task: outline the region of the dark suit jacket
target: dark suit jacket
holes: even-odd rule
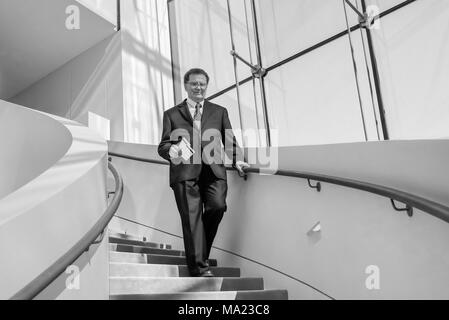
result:
[[[226,170],[224,164],[224,154],[226,153],[232,161],[234,166],[237,160],[244,160],[243,153],[236,141],[226,108],[210,102],[206,100],[204,101],[203,110],[201,121],[201,131],[203,135],[201,142],[201,150],[197,150],[195,157],[181,163],[175,164],[170,160],[169,151],[171,145],[178,142],[184,136],[189,142],[193,142],[193,120],[188,108],[186,99],[182,103],[164,112],[163,119],[163,128],[161,140],[158,149],[159,155],[170,162],[170,186],[173,186],[174,183],[198,178],[201,172],[202,165],[208,164],[217,178],[226,180]],[[196,157],[197,160],[202,153],[211,154],[215,161],[206,160],[204,156],[200,161],[191,161]]]

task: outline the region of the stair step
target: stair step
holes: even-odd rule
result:
[[[152,264],[119,263],[110,263],[109,273],[111,277],[124,277],[128,276],[141,277],[190,277],[187,266],[168,265]],[[211,270],[216,277],[240,277],[240,268],[212,267]]]
[[[249,291],[224,291],[202,292],[192,292],[170,293],[148,294],[127,294],[111,295],[110,300],[288,300],[288,294],[287,290],[251,290]]]
[[[135,237],[131,239],[127,238],[123,238],[114,236],[109,236],[109,243],[121,244],[128,245],[134,245],[138,246],[154,248],[165,249],[172,249],[172,246],[167,244],[163,244],[151,242],[144,241],[140,238]]]
[[[109,230],[109,236],[115,237],[117,238],[128,239],[146,241],[146,237],[139,236],[125,233],[117,231],[111,230]]]
[[[154,248],[148,247],[131,245],[119,244],[109,244],[109,248],[111,251],[124,252],[138,253],[155,254],[161,255],[180,256],[185,256],[185,251],[166,249]]]
[[[209,278],[197,277],[175,278],[176,277],[110,277],[110,294],[114,295],[125,294],[141,294],[168,293],[217,291],[264,290],[263,278],[231,278],[213,277]]]
[[[164,255],[152,254],[148,254],[130,253],[122,252],[110,251],[110,262],[127,263],[159,264],[180,265],[186,265],[186,261],[185,257],[170,256]],[[217,259],[209,259],[209,263],[211,267],[217,266]]]

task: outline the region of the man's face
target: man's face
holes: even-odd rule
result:
[[[188,82],[184,84],[184,86],[189,98],[196,102],[200,102],[204,100],[208,84],[205,76],[201,74],[191,74]]]

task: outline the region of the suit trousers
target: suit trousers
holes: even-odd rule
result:
[[[215,177],[210,166],[203,164],[199,178],[176,183],[172,186],[181,220],[183,233],[183,237],[187,263],[191,275],[196,276],[209,269],[208,260],[212,245],[220,223],[226,210],[227,181]]]

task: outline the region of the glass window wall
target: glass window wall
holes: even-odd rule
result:
[[[449,135],[449,130],[445,123],[449,118],[446,89],[448,64],[446,57],[449,2],[436,0],[412,1],[348,0],[361,14],[365,5],[371,12],[384,14],[371,29],[359,28],[359,14],[344,1],[326,0],[319,1],[309,0],[170,0],[169,5],[170,13],[173,66],[176,71],[176,100],[180,100],[183,94],[181,76],[191,67],[202,67],[210,73],[211,81],[208,92],[213,101],[227,107],[235,128],[262,130],[269,128],[271,135],[278,137],[269,145],[284,146],[382,140],[389,130],[394,139],[411,138],[443,137]],[[235,86],[234,60],[230,52],[233,46],[241,59],[237,59],[237,80],[245,80],[238,95]],[[260,65],[269,72],[251,80],[252,74]],[[256,143],[269,144],[265,136]],[[348,26],[352,28],[350,40],[347,31]]]

